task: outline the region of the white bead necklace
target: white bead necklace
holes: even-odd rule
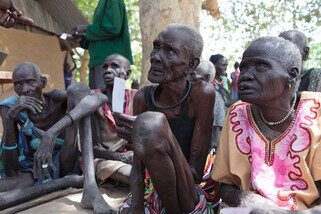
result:
[[[262,111],[260,111],[260,115],[264,123],[265,123],[271,126],[280,124],[287,120],[293,111],[294,109],[295,104],[297,99],[297,95],[295,95],[294,98],[292,105],[289,111],[286,115],[285,117],[278,121],[274,122],[268,122],[264,117],[262,113]]]

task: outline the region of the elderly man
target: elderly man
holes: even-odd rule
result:
[[[36,154],[39,148],[39,143],[45,132],[67,113],[67,91],[55,90],[44,94],[42,90],[46,87],[47,81],[42,75],[38,66],[29,62],[23,62],[14,69],[12,77],[14,89],[18,96],[11,97],[1,102],[1,115],[4,129],[1,143],[2,147],[4,166],[7,178],[1,180],[0,190],[3,191],[30,186],[34,184],[34,177],[38,177],[38,181],[45,181],[51,177],[58,178],[70,173],[74,167],[77,159],[77,147],[74,141],[75,134],[71,127],[66,130],[69,134],[65,136],[65,132],[61,133],[53,143],[52,150],[49,155],[50,157],[50,162],[39,162],[42,157],[34,158],[34,154]],[[48,164],[57,169],[56,171],[48,171]],[[33,173],[33,168],[39,169]]]
[[[33,24],[33,20],[27,17],[23,16],[21,11],[16,8],[13,4],[11,0],[0,0],[0,25],[4,27],[9,28],[13,26],[16,22],[20,22],[24,24],[30,25]]]
[[[148,86],[138,91],[134,99],[134,113],[138,118],[117,114],[116,118],[117,130],[120,136],[129,141],[134,151],[134,159],[131,177],[131,186],[132,196],[125,203],[123,208],[129,207],[131,212],[138,213],[160,213],[165,211],[169,213],[196,213],[208,211],[209,208],[202,190],[199,185],[202,179],[205,161],[209,148],[215,91],[211,85],[201,81],[193,83],[186,80],[187,75],[195,70],[199,63],[203,45],[203,41],[201,35],[191,27],[178,24],[171,24],[162,31],[153,42],[153,49],[151,53],[151,67],[147,78],[158,85]],[[129,210],[125,208],[123,212]]]
[[[302,75],[300,84],[298,90],[299,91],[316,91],[321,92],[321,69],[319,68],[311,68],[311,69],[304,71]],[[302,65],[304,61],[308,60],[309,54],[308,40],[306,36],[301,32],[297,30],[288,30],[290,31],[285,31],[279,34],[279,37],[281,37],[292,42],[297,45],[301,54],[302,58]]]
[[[82,150],[82,154],[84,161],[84,191],[81,206],[85,208],[94,209],[94,213],[103,213],[110,212],[111,208],[105,203],[98,190],[96,184],[93,157],[101,159],[96,161],[96,170],[97,176],[100,180],[104,180],[108,177],[121,181],[125,183],[129,183],[129,177],[131,170],[131,165],[132,155],[124,151],[124,147],[127,142],[123,142],[123,140],[117,137],[115,122],[112,114],[112,97],[115,77],[127,79],[131,73],[129,61],[124,57],[118,54],[113,54],[106,58],[103,66],[105,70],[100,74],[105,83],[105,88],[92,91],[87,87],[82,84],[75,84],[70,86],[68,90],[71,102],[69,106],[70,110],[68,114],[47,131],[41,143],[43,145],[38,153],[47,154],[51,152],[46,148],[52,148],[56,136],[73,123],[78,124],[80,132]],[[131,115],[132,111],[133,100],[136,90],[126,90],[124,99],[124,113]],[[50,162],[50,155],[44,155],[43,161]]]
[[[254,208],[254,213],[292,213],[292,211],[309,209],[320,203],[321,179],[321,140],[320,136],[321,130],[321,97],[320,93],[308,92],[296,93],[296,86],[299,81],[301,72],[301,55],[297,47],[291,42],[279,37],[264,37],[253,41],[243,54],[240,70],[241,71],[238,83],[240,101],[231,106],[224,124],[222,135],[212,174],[213,179],[221,183],[221,197],[226,204],[233,207],[237,206]],[[319,213],[321,209],[317,206],[301,213],[307,213],[314,212]]]

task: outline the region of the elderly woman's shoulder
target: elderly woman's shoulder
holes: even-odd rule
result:
[[[315,99],[317,101],[321,102],[321,92],[307,91],[302,91],[300,94],[300,100],[307,99]]]

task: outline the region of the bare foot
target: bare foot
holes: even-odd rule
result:
[[[112,209],[106,202],[103,198],[98,189],[97,186],[87,186],[89,187],[85,187],[83,191],[83,195],[80,204],[80,206],[85,209],[93,209],[94,213],[96,214],[109,213],[113,213],[113,211]]]

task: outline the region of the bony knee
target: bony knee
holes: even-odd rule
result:
[[[88,92],[90,91],[89,87],[85,85],[82,83],[74,83],[70,85],[69,85],[67,89],[67,91],[68,95],[72,95],[71,96],[79,94],[81,92],[89,93]]]
[[[132,136],[134,146],[141,157],[146,157],[151,155],[160,153],[164,153],[168,147],[166,143],[169,136],[167,131],[169,128],[167,124],[167,120],[164,114],[156,112],[146,112],[139,115],[134,124]],[[162,143],[158,142],[162,141]]]
[[[134,122],[132,135],[133,139],[141,140],[142,139],[147,140],[151,140],[156,139],[158,134],[162,134],[161,133],[164,128],[163,127],[167,120],[164,114],[157,112],[145,112],[141,114],[140,114]]]

